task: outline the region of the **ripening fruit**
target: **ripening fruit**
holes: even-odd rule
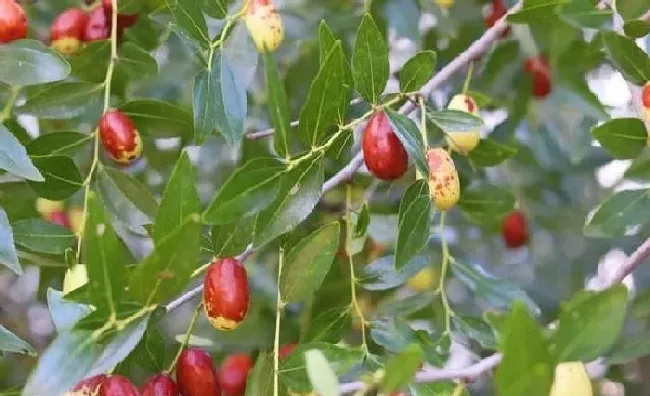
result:
[[[83,209],[76,207],[71,207],[68,211],[67,216],[68,214],[68,220],[70,224],[70,229],[74,234],[78,235],[81,231],[83,226],[84,216]]]
[[[246,388],[246,383],[248,374],[254,363],[250,357],[246,354],[233,354],[226,357],[221,366],[218,374],[219,378],[219,382],[224,396],[244,396]]]
[[[97,7],[91,11],[89,18],[84,29],[83,41],[89,41],[87,42],[108,39],[110,36],[110,20],[107,19],[102,7]]]
[[[50,214],[56,211],[64,211],[64,203],[61,201],[53,201],[43,198],[38,198],[36,201],[36,210],[43,218],[47,218]]]
[[[15,40],[27,38],[27,18],[24,10],[21,5],[14,0],[0,0],[0,43],[7,43]]]
[[[251,0],[248,5],[247,14],[245,19],[248,30],[259,52],[274,52],[280,45],[284,37],[284,27],[280,16],[272,0]]]
[[[532,76],[532,94],[537,98],[544,98],[550,94],[552,85],[551,84],[551,76],[550,67],[546,58],[540,55],[536,57],[531,57],[526,60],[524,69]]]
[[[184,396],[217,396],[221,395],[221,391],[216,370],[211,356],[204,350],[197,348],[188,348],[181,353],[178,362],[176,370],[176,378],[180,392]]]
[[[433,202],[438,209],[444,211],[453,207],[460,198],[460,186],[459,177],[454,163],[448,152],[441,148],[434,148],[427,151],[427,159],[429,167],[429,187]]]
[[[565,362],[557,365],[555,369],[555,375],[552,387],[549,396],[592,396],[593,393],[590,379],[582,362]]]
[[[642,98],[643,111],[643,115],[644,119],[647,124],[650,124],[650,81],[648,81],[644,86],[642,89],[641,100]]]
[[[77,383],[71,390],[67,392],[64,396],[99,396],[101,391],[103,390],[103,384],[107,377],[106,375],[100,374],[83,380]]]
[[[180,396],[179,390],[177,385],[168,375],[162,374],[157,374],[151,377],[146,381],[142,391],[142,396]]]
[[[63,283],[63,293],[66,294],[83,286],[88,282],[87,270],[85,264],[77,264],[67,269],[66,272]]]
[[[528,228],[526,218],[523,212],[516,210],[507,215],[504,220],[502,226],[502,236],[507,247],[512,248],[518,248],[524,245],[528,240]]]
[[[142,150],[142,143],[140,135],[130,118],[118,110],[108,110],[102,117],[99,123],[99,131],[101,140],[105,150],[113,160],[119,163],[126,164],[140,157]]]
[[[51,26],[51,44],[53,48],[61,53],[68,55],[75,53],[80,48],[84,35],[84,31],[89,19],[88,14],[81,9],[77,8],[69,8],[54,19]]]
[[[283,359],[287,358],[297,347],[297,344],[291,343],[290,343],[282,345],[279,349],[278,352],[279,357]]]
[[[470,131],[446,132],[446,141],[453,150],[461,154],[466,155],[479,145],[480,139],[480,129]],[[477,104],[470,95],[462,94],[458,94],[453,97],[448,106],[448,110],[456,110],[471,114],[475,116],[479,116],[479,110]]]
[[[203,304],[206,315],[212,326],[219,330],[230,331],[238,327],[241,322],[245,317],[248,310],[249,298],[249,292],[247,274],[245,269],[241,263],[235,258],[223,258],[215,261],[209,266],[204,281]]]
[[[485,25],[489,28],[493,27],[499,19],[506,15],[507,11],[507,8],[503,0],[492,0],[490,12],[485,18]],[[508,26],[503,32],[500,37],[505,39],[510,33],[511,29]]]
[[[130,14],[124,14],[118,13],[117,17],[117,21],[118,29],[128,28],[134,25],[137,21],[139,17],[138,13]],[[107,20],[111,21],[112,15],[112,0],[102,0],[102,7],[106,16]]]
[[[379,179],[387,181],[395,180],[401,177],[405,172],[408,166],[408,155],[401,142],[394,132],[387,115],[382,111],[378,111],[369,120],[364,130],[362,143],[365,165],[372,174]]]
[[[447,9],[451,8],[455,2],[455,0],[434,0],[435,2],[440,8]]]
[[[50,223],[58,225],[68,229],[70,229],[70,225],[68,217],[66,211],[56,211],[49,214],[46,218]]]
[[[430,291],[436,287],[438,282],[438,275],[436,270],[430,267],[425,267],[419,272],[415,275],[408,279],[407,286],[413,290],[419,292],[423,292]]]
[[[127,378],[121,375],[113,375],[105,377],[101,388],[101,392],[99,396],[140,396],[139,390]]]

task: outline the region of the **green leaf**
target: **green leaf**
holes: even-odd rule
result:
[[[4,209],[0,205],[0,263],[10,269],[17,275],[22,275],[22,270],[18,260],[14,244],[13,233],[12,227],[9,223],[7,215]]]
[[[84,81],[99,83],[104,81],[111,53],[110,40],[101,40],[87,43],[78,50],[74,55],[70,57],[70,62],[72,69],[72,74]]]
[[[538,324],[531,318],[522,304],[515,304],[508,319],[503,350],[503,359],[497,369],[496,378],[496,385],[499,396],[518,396],[522,395],[537,396],[548,396],[553,382],[555,362],[548,349],[548,344]]]
[[[69,155],[73,154],[87,144],[92,140],[92,136],[93,135],[75,132],[55,132],[41,135],[27,144],[26,148],[29,155],[33,157],[56,155]]]
[[[105,345],[101,354],[95,362],[87,374],[87,376],[92,376],[110,372],[131,353],[142,339],[147,328],[151,314],[149,313],[131,322],[124,328],[118,331],[109,342]]]
[[[366,101],[373,103],[377,103],[379,97],[383,92],[389,77],[388,47],[381,32],[375,23],[371,15],[367,13],[364,16],[358,29],[355,41],[352,59],[352,67],[354,80],[356,88]]]
[[[643,332],[637,336],[629,337],[631,336],[621,337],[620,339],[611,349],[605,358],[605,364],[614,365],[624,364],[650,354],[650,339],[647,333]]]
[[[127,277],[126,269],[127,257],[125,249],[114,230],[105,212],[102,204],[94,193],[90,192],[87,198],[87,216],[84,231],[83,258],[87,267],[88,281],[88,287],[93,305],[101,312],[117,313],[117,307],[120,303]]]
[[[551,340],[551,347],[559,361],[590,361],[595,359],[612,346],[616,341],[623,328],[625,317],[627,301],[627,288],[621,284],[599,293],[588,291],[584,291],[574,295],[571,300],[564,305],[559,317],[558,327]]]
[[[363,351],[358,348],[353,348],[330,344],[320,342],[300,344],[292,354],[280,362],[280,374],[284,383],[292,392],[303,393],[311,392],[312,388],[306,371],[305,352],[314,349],[321,351],[330,364],[336,375],[341,375],[349,370],[362,359]]]
[[[14,86],[19,86],[38,85],[63,80],[67,78],[71,70],[70,66],[63,57],[37,40],[19,40],[0,46],[0,82]]]
[[[210,45],[210,39],[206,22],[200,7],[200,2],[195,0],[167,0],[167,3],[176,24],[186,33],[203,47],[206,48]]]
[[[573,0],[562,8],[561,15],[563,19],[567,20],[576,26],[586,28],[599,29],[612,20],[612,10],[608,8],[602,9],[597,9],[590,0]]]
[[[641,17],[648,9],[648,6],[645,0],[617,0],[616,4],[616,8],[618,12],[622,15],[624,20],[628,20]]]
[[[346,305],[339,307],[334,307],[317,313],[312,311],[312,317],[309,323],[308,329],[301,339],[301,342],[323,342],[336,343],[340,341],[343,336],[349,332],[352,321],[350,305]]]
[[[472,221],[481,224],[492,224],[499,221],[514,209],[515,199],[513,195],[510,191],[491,185],[479,185],[463,191],[458,206],[466,217]]]
[[[409,387],[410,394],[413,396],[469,396],[469,394],[465,388],[460,395],[453,395],[457,385],[453,382],[436,382],[434,383],[425,383],[411,384]]]
[[[426,180],[422,179],[416,181],[409,186],[400,202],[398,226],[398,235],[395,247],[395,267],[399,270],[406,266],[427,244],[429,237],[429,231],[432,218],[431,201],[428,184]]]
[[[118,70],[125,72],[130,78],[140,78],[158,75],[158,65],[156,61],[149,53],[132,42],[128,42],[124,43],[118,58]]]
[[[629,190],[621,191],[603,201],[591,218],[588,218],[583,230],[585,235],[593,237],[617,237],[625,235],[630,231],[633,233],[637,226],[641,226],[650,222],[650,191],[645,189],[639,190]]]
[[[140,226],[153,223],[158,204],[148,188],[132,176],[126,173],[113,168],[101,167],[97,174],[97,187],[107,209],[111,214],[125,224],[133,226]]]
[[[73,247],[75,240],[75,235],[64,227],[49,222],[41,219],[27,219],[13,223],[14,239],[16,244],[35,252],[50,254],[63,254],[67,248]]]
[[[445,132],[466,132],[479,130],[483,125],[481,118],[466,112],[455,110],[443,110],[441,111],[431,111],[427,112],[427,118]]]
[[[453,316],[452,322],[456,331],[476,341],[484,348],[490,350],[495,350],[497,346],[495,338],[491,328],[486,322],[479,318],[467,316]]]
[[[62,200],[73,194],[83,186],[83,182],[74,161],[69,157],[57,155],[52,156],[36,157],[32,159],[34,164],[45,178],[44,182],[28,181],[29,186],[41,197],[53,200]]]
[[[370,212],[367,201],[366,203],[365,201],[361,208],[356,217],[356,220],[354,228],[354,237],[359,238],[365,235],[371,220],[370,217]]]
[[[201,206],[196,185],[194,168],[190,161],[188,153],[184,150],[178,160],[163,194],[157,214],[155,224],[153,236],[156,242],[162,241],[171,232],[181,226],[189,215],[200,212]]]
[[[26,102],[22,105],[15,108],[16,112],[20,114],[26,114],[45,119],[67,119],[77,117],[93,106],[100,98],[103,85],[84,82],[59,82],[31,87],[26,90]]]
[[[380,258],[373,262],[363,267],[363,271],[358,278],[361,286],[367,290],[385,290],[397,287],[405,283],[407,279],[416,274],[430,263],[429,258],[423,254],[414,258],[404,267],[399,271],[395,268],[393,256],[387,256]]]
[[[77,331],[60,333],[41,356],[36,366],[31,373],[23,390],[22,396],[62,395],[83,378],[98,357],[101,351],[93,336],[91,331]]]
[[[320,228],[302,240],[287,254],[279,281],[280,293],[283,302],[297,302],[305,299],[314,293],[320,286],[330,269],[339,244],[340,224],[336,222]]]
[[[158,241],[153,252],[130,273],[129,289],[133,297],[138,301],[146,305],[160,303],[178,294],[186,287],[191,275],[197,266],[197,260],[200,247],[200,236],[201,226],[199,213],[194,213],[187,216],[180,227],[168,233],[166,238]]]
[[[560,7],[565,4],[569,4],[571,0],[526,0],[524,3],[523,9],[513,14],[508,15],[507,19],[509,23],[523,23],[530,24],[553,20],[557,19],[557,15]]]
[[[312,82],[305,102],[299,115],[299,137],[307,144],[313,147],[322,142],[327,135],[328,130],[345,115],[340,113],[344,105],[348,105],[350,91],[346,85],[345,70],[346,64],[341,44],[337,42],[329,52],[318,73]]]
[[[602,37],[607,54],[616,67],[623,75],[625,79],[636,85],[643,86],[650,78],[650,59],[646,53],[638,47],[634,40],[617,34],[613,32],[603,32]]]
[[[414,162],[421,174],[425,175],[429,175],[428,163],[427,163],[425,150],[420,131],[414,122],[409,118],[396,112],[390,108],[386,108],[385,110],[395,133],[406,150],[409,156]]]
[[[211,17],[217,19],[221,19],[225,18],[228,13],[227,0],[202,0],[203,7],[202,8],[205,13]]]
[[[385,375],[382,380],[381,388],[383,392],[393,392],[401,389],[407,385],[412,380],[419,368],[423,359],[422,352],[419,346],[415,344],[411,344],[403,351],[398,355],[389,360],[385,367]]]
[[[212,63],[209,69],[199,71],[194,80],[193,93],[194,128],[195,139],[199,144],[215,129],[232,145],[239,141],[244,131],[244,122],[247,112],[246,90],[237,83],[234,73],[226,58],[222,55],[221,51],[216,51],[212,59]]]
[[[516,147],[501,143],[494,139],[486,138],[487,139],[482,139],[477,147],[469,153],[469,159],[475,167],[490,167],[498,165],[516,155],[518,151]]]
[[[255,227],[255,216],[245,218],[241,218],[231,223],[213,226],[211,230],[212,251],[215,257],[231,257],[240,254],[249,244],[252,240]]]
[[[475,293],[477,298],[483,301],[494,308],[506,310],[519,300],[532,315],[539,315],[541,311],[535,302],[524,291],[514,284],[506,280],[496,278],[482,270],[480,271],[457,261],[455,261],[451,267],[454,274],[459,280]]]
[[[614,158],[621,159],[627,159],[636,157],[646,145],[648,137],[648,133],[643,122],[637,118],[618,118],[606,122],[592,129],[592,133],[594,137]]]
[[[16,138],[4,125],[0,124],[0,169],[3,169],[18,176],[29,180],[38,181],[44,181],[44,178],[39,171],[34,165],[28,156],[25,147]]]
[[[193,129],[192,116],[184,109],[178,106],[162,101],[146,99],[127,102],[119,106],[119,110],[131,118],[140,133],[144,136],[150,136],[158,138],[180,137],[185,138],[190,137]]]
[[[4,327],[5,326],[0,325],[0,352],[7,352],[23,354],[27,354],[32,356],[36,356],[37,354],[33,347],[28,343],[20,338],[12,332]]]
[[[327,59],[327,57],[331,50],[336,46],[337,40],[333,33],[326,23],[325,20],[321,20],[319,27],[319,64],[322,65]]]
[[[339,385],[337,376],[328,362],[324,354],[320,350],[314,349],[305,352],[305,357],[308,376],[313,388],[319,395],[326,396],[339,396]]]
[[[48,309],[57,332],[61,333],[67,330],[71,330],[78,321],[92,312],[93,308],[88,305],[65,300],[62,292],[48,287],[47,296]]]
[[[281,187],[282,176],[286,173],[286,166],[274,158],[255,158],[236,170],[224,184],[206,210],[204,215],[205,221],[211,224],[227,224],[243,217],[247,217],[258,213],[271,205],[277,197]]]
[[[258,355],[255,365],[249,373],[247,380],[245,396],[274,396],[274,369],[273,354],[265,353],[263,352]],[[280,381],[280,394],[282,395],[286,394],[282,381]]]
[[[286,92],[275,63],[271,53],[265,53],[265,67],[268,97],[268,109],[274,129],[274,149],[279,156],[288,158],[290,155],[289,148],[290,118]]]
[[[431,79],[435,71],[437,57],[435,52],[431,51],[423,51],[419,52],[405,63],[399,73],[400,87],[400,92],[414,92],[418,90]]]
[[[415,333],[410,327],[405,318],[395,317],[375,321],[371,323],[370,335],[375,343],[383,347],[388,351],[394,353],[399,353],[407,348],[415,339]]]
[[[625,23],[623,28],[625,33],[628,37],[636,39],[644,37],[650,33],[650,21],[634,20]]]
[[[253,244],[255,248],[262,246],[279,236],[293,229],[309,215],[321,197],[321,192],[324,176],[322,156],[314,156],[303,161],[282,177],[280,189],[274,202],[267,208],[258,214]]]

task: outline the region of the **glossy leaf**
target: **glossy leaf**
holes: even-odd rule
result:
[[[413,92],[418,90],[431,79],[435,71],[437,57],[435,52],[431,51],[420,51],[405,63],[399,73],[400,87],[401,92]]]
[[[399,354],[388,361],[385,368],[385,375],[382,380],[381,389],[385,392],[392,392],[401,389],[409,383],[413,379],[423,360],[422,352],[419,346],[412,344]]]
[[[271,53],[265,54],[265,66],[267,89],[269,97],[268,104],[268,108],[274,130],[274,148],[277,154],[282,157],[290,157],[289,144],[289,137],[291,132],[289,111],[286,92]]]
[[[628,37],[635,38],[640,38],[644,37],[650,33],[650,21],[633,20],[625,23],[623,28],[625,33]]]
[[[622,73],[626,80],[641,86],[650,80],[650,60],[645,52],[640,49],[632,39],[617,34],[613,32],[603,32],[602,37],[607,54],[618,70]]]
[[[0,46],[0,82],[14,86],[21,86],[36,85],[59,81],[66,79],[70,73],[71,69],[69,65],[64,58],[55,51],[45,46],[40,42],[36,40],[19,40]]]
[[[28,156],[25,148],[18,140],[4,125],[0,124],[0,169],[3,169],[15,175],[29,180],[38,181],[44,181],[44,177],[34,165]]]
[[[588,0],[573,0],[564,6],[561,11],[562,18],[579,27],[597,29],[601,28],[612,20],[612,10],[607,8],[605,9],[595,9],[594,4]]]
[[[370,335],[375,343],[383,347],[388,351],[395,353],[399,353],[404,350],[413,342],[415,342],[415,333],[413,329],[411,329],[406,319],[396,317],[394,318],[388,318],[372,322],[371,325]]]
[[[629,232],[634,232],[637,227],[647,224],[650,220],[650,191],[643,189],[639,190],[627,190],[621,191],[604,200],[591,217],[587,221],[584,227],[584,231],[585,235],[595,237],[612,237],[625,235]]]
[[[192,117],[184,108],[162,101],[147,99],[141,99],[127,102],[119,106],[119,110],[131,118],[139,132],[144,136],[150,136],[158,138],[180,137],[184,138],[191,137],[193,128]]]
[[[82,187],[83,182],[74,161],[69,157],[57,155],[50,156],[38,157],[33,158],[33,162],[45,179],[43,182],[29,181],[29,186],[41,197],[53,200],[61,200],[66,198],[73,194]]]
[[[225,17],[228,13],[227,0],[207,0],[203,2],[203,11],[210,16],[217,19],[221,19]]]
[[[210,38],[208,35],[208,29],[198,1],[192,0],[167,0],[167,3],[174,19],[175,23],[181,28],[203,47],[207,48],[210,43]]]
[[[614,158],[621,159],[630,159],[636,157],[646,145],[648,137],[648,133],[643,122],[637,118],[618,118],[606,122],[592,129],[592,133],[594,137]]]
[[[105,77],[110,57],[111,48],[109,40],[102,40],[87,43],[78,50],[74,55],[70,57],[70,64],[72,68],[72,75],[84,81],[96,83],[102,83]]]
[[[483,185],[463,191],[458,206],[466,217],[472,221],[481,224],[492,224],[499,221],[514,209],[515,199],[510,191],[491,185]]]
[[[539,396],[548,396],[553,380],[555,363],[548,349],[548,342],[545,338],[540,327],[529,315],[525,307],[521,304],[515,304],[507,322],[503,350],[503,359],[497,369],[496,378],[496,385],[499,395],[508,396],[522,395]]]
[[[351,310],[350,304],[340,307],[335,307],[319,312],[312,312],[312,318],[309,323],[309,327],[301,341],[304,342],[324,342],[337,343],[349,330],[352,323]]]
[[[644,1],[636,0],[618,0],[616,4],[616,9],[622,16],[624,20],[628,20],[641,17],[647,10],[647,4],[644,3]]]
[[[423,254],[415,257],[404,267],[399,272],[395,267],[394,262],[394,256],[388,256],[382,257],[364,267],[362,273],[357,276],[362,287],[367,290],[388,290],[399,286],[405,283],[407,279],[416,274],[429,264],[429,258]]]
[[[0,355],[4,352],[8,352],[22,354],[27,354],[32,356],[36,356],[36,352],[32,346],[28,343],[20,338],[12,332],[4,327],[5,326],[0,325]]]
[[[479,130],[483,125],[481,118],[465,112],[456,110],[443,110],[441,111],[431,111],[427,112],[427,118],[445,132],[462,132]]]
[[[508,15],[507,20],[511,23],[532,23],[556,19],[561,5],[570,3],[570,0],[526,0],[521,10],[515,13]]]
[[[324,177],[322,160],[318,155],[301,163],[282,177],[280,189],[274,202],[267,208],[258,214],[253,244],[256,248],[264,245],[279,236],[293,229],[309,215],[321,197],[321,191]]]
[[[337,377],[322,351],[316,349],[305,351],[305,358],[308,376],[313,388],[319,395],[326,396],[339,396],[339,385]]]
[[[125,72],[130,78],[140,78],[154,76],[158,73],[158,65],[156,61],[148,52],[131,42],[126,42],[122,47],[118,62],[118,70]]]
[[[472,164],[478,167],[492,167],[500,164],[517,154],[517,148],[513,146],[501,143],[494,139],[486,138],[487,139],[482,139],[477,147],[469,153],[469,158]]]
[[[158,204],[148,189],[139,181],[132,176],[116,169],[106,167],[102,167],[97,174],[97,187],[107,209],[110,213],[125,224],[133,226],[140,226],[152,223],[156,213]]]
[[[14,240],[16,244],[32,251],[49,254],[63,254],[67,248],[73,247],[75,240],[75,235],[64,227],[49,222],[41,219],[25,219],[12,224],[14,235]]]
[[[281,188],[282,179],[286,171],[285,165],[273,158],[257,158],[248,162],[236,170],[224,184],[204,213],[205,221],[211,224],[226,224],[241,218],[256,214],[270,206],[275,200]]]
[[[75,132],[56,132],[44,134],[33,140],[26,146],[27,152],[31,157],[35,157],[53,155],[69,155],[73,154],[91,142],[93,135]]]
[[[48,308],[54,324],[56,331],[60,333],[72,329],[78,321],[93,311],[92,307],[88,305],[65,300],[62,292],[48,287],[47,294],[47,298]]]
[[[0,205],[0,263],[11,270],[17,275],[21,275],[23,273],[20,265],[18,259],[14,244],[13,231],[8,219],[7,215],[4,209]]]
[[[584,291],[573,296],[571,300],[562,307],[557,328],[551,340],[554,353],[560,361],[590,361],[595,359],[612,346],[622,331],[625,317],[627,301],[627,289],[622,284],[598,293]]]
[[[168,235],[182,225],[187,217],[200,212],[201,207],[198,193],[196,189],[195,174],[193,166],[189,158],[187,151],[183,151],[172,173],[168,183],[163,193],[161,202],[157,212],[153,236],[156,242],[162,241]]]
[[[398,229],[398,236],[395,247],[395,267],[399,270],[406,266],[427,244],[429,237],[429,230],[432,219],[432,208],[428,182],[423,179],[413,182],[406,191],[400,203]]]
[[[273,354],[269,354],[263,352],[258,355],[255,365],[249,373],[247,380],[245,396],[273,396],[274,377]],[[286,391],[282,385],[282,381],[280,381],[280,386],[281,394],[285,394]]]
[[[389,77],[388,47],[381,32],[370,14],[365,14],[358,29],[355,41],[352,59],[352,67],[354,80],[356,88],[366,101],[373,103],[377,103],[379,97],[383,92]]]
[[[26,102],[22,105],[15,108],[16,112],[23,114],[27,114],[46,119],[67,119],[76,117],[82,114],[91,107],[100,99],[103,88],[102,84],[95,84],[83,82],[57,82],[57,83],[35,86],[26,91]]]
[[[211,230],[211,235],[212,251],[215,257],[230,257],[235,256],[244,251],[253,238],[256,217],[252,216],[245,218],[241,218],[231,223],[213,226]]]
[[[286,256],[285,261],[279,281],[280,285],[280,296],[284,302],[297,302],[310,296],[318,289],[329,271],[338,248],[340,228],[339,223],[335,222],[320,228],[299,242]]]
[[[406,150],[410,158],[412,159],[420,173],[424,175],[428,175],[429,171],[423,142],[421,134],[415,123],[409,118],[396,112],[397,111],[387,108],[385,110],[395,133]]]
[[[455,330],[471,339],[477,341],[484,349],[495,350],[497,346],[495,338],[491,328],[486,322],[478,318],[467,316],[454,316],[452,320]]]

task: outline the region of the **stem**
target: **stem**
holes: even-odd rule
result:
[[[349,182],[346,186],[346,255],[348,259],[350,270],[351,307],[354,308],[360,321],[362,337],[362,349],[366,355],[368,351],[366,336],[366,321],[362,310],[358,302],[356,292],[356,286],[357,278],[356,280],[352,248],[352,237],[353,233],[352,220],[351,184],[350,186]]]
[[[274,348],[274,357],[273,355],[274,366],[273,387],[274,391],[273,396],[279,396],[279,347],[280,333],[281,317],[284,307],[284,303],[282,302],[280,288],[280,281],[284,258],[284,249],[280,246],[279,252],[277,286],[276,320],[275,323]]]
[[[469,89],[469,87],[473,73],[474,69],[474,61],[470,61],[465,81],[464,82],[462,93],[466,95]]]
[[[102,114],[106,113],[110,106],[110,100],[112,80],[116,62],[118,58],[117,51],[117,17],[118,11],[117,4],[117,0],[111,0],[112,4],[111,25],[111,54],[104,82],[104,101]],[[93,149],[93,156],[91,166],[88,174],[83,183],[84,187],[84,198],[81,227],[79,234],[77,246],[77,261],[80,261],[81,248],[87,220],[88,202],[91,181],[96,170],[99,166],[99,133],[97,127],[94,133],[95,137]]]
[[[199,316],[203,304],[201,301],[197,306],[192,317],[187,329],[183,340],[172,362],[168,368],[165,373],[168,374],[174,371],[179,359],[182,352],[186,347],[188,345],[191,334]]]
[[[11,88],[11,93],[0,114],[0,124],[4,123],[7,120],[11,117],[12,110],[15,103],[19,95],[21,88],[20,86],[15,86]]]
[[[424,148],[425,154],[428,149],[428,136],[426,120],[426,107],[423,96],[418,96],[418,102],[420,109],[420,125],[421,123],[420,130]],[[424,179],[425,175],[421,174],[421,172],[416,167],[416,177],[419,181],[419,179]]]
[[[438,289],[435,291],[440,293],[445,314],[445,332],[450,335],[451,332],[450,320],[454,313],[450,306],[445,289],[445,284],[450,258],[450,256],[444,228],[445,226],[445,221],[446,213],[444,210],[441,214],[440,223],[440,229],[442,245],[442,259],[440,279]]]
[[[237,20],[243,16],[248,8],[248,0],[246,0],[243,5],[241,9],[235,14],[227,17],[219,38],[210,44],[208,59],[208,69],[211,70],[212,60],[216,49],[221,46],[227,37],[228,34],[233,25]]]

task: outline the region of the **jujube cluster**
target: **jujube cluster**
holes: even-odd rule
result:
[[[112,159],[119,163],[127,164],[140,157],[142,153],[142,141],[140,135],[131,119],[123,113],[117,110],[109,110],[101,118],[99,124],[99,136],[105,150]]]
[[[401,177],[405,172],[408,166],[408,154],[399,139],[395,133],[388,117],[384,111],[377,111],[370,119],[367,124],[363,134],[362,145],[365,165],[372,174],[379,179],[387,181],[395,180]]]
[[[541,55],[530,57],[525,61],[524,70],[529,73],[532,79],[532,86],[531,91],[533,96],[540,99],[544,98],[549,95],[552,89],[551,76],[551,71],[550,66],[546,58]]]
[[[259,52],[274,52],[279,46],[283,40],[284,36],[284,27],[280,16],[275,5],[272,0],[251,0],[248,4],[245,20],[247,28]]]
[[[21,5],[14,0],[0,0],[0,43],[8,43],[15,40],[27,38],[27,18],[24,10]]]
[[[468,131],[452,131],[446,132],[446,141],[453,150],[463,155],[466,155],[477,147],[480,141],[480,129]],[[475,101],[470,95],[464,94],[458,94],[453,97],[448,106],[449,110],[461,111],[479,117],[479,109]]]
[[[215,261],[209,266],[204,280],[203,304],[206,315],[212,326],[219,330],[228,331],[236,329],[246,316],[249,303],[249,291],[247,274],[243,265],[236,258],[223,258]]]

